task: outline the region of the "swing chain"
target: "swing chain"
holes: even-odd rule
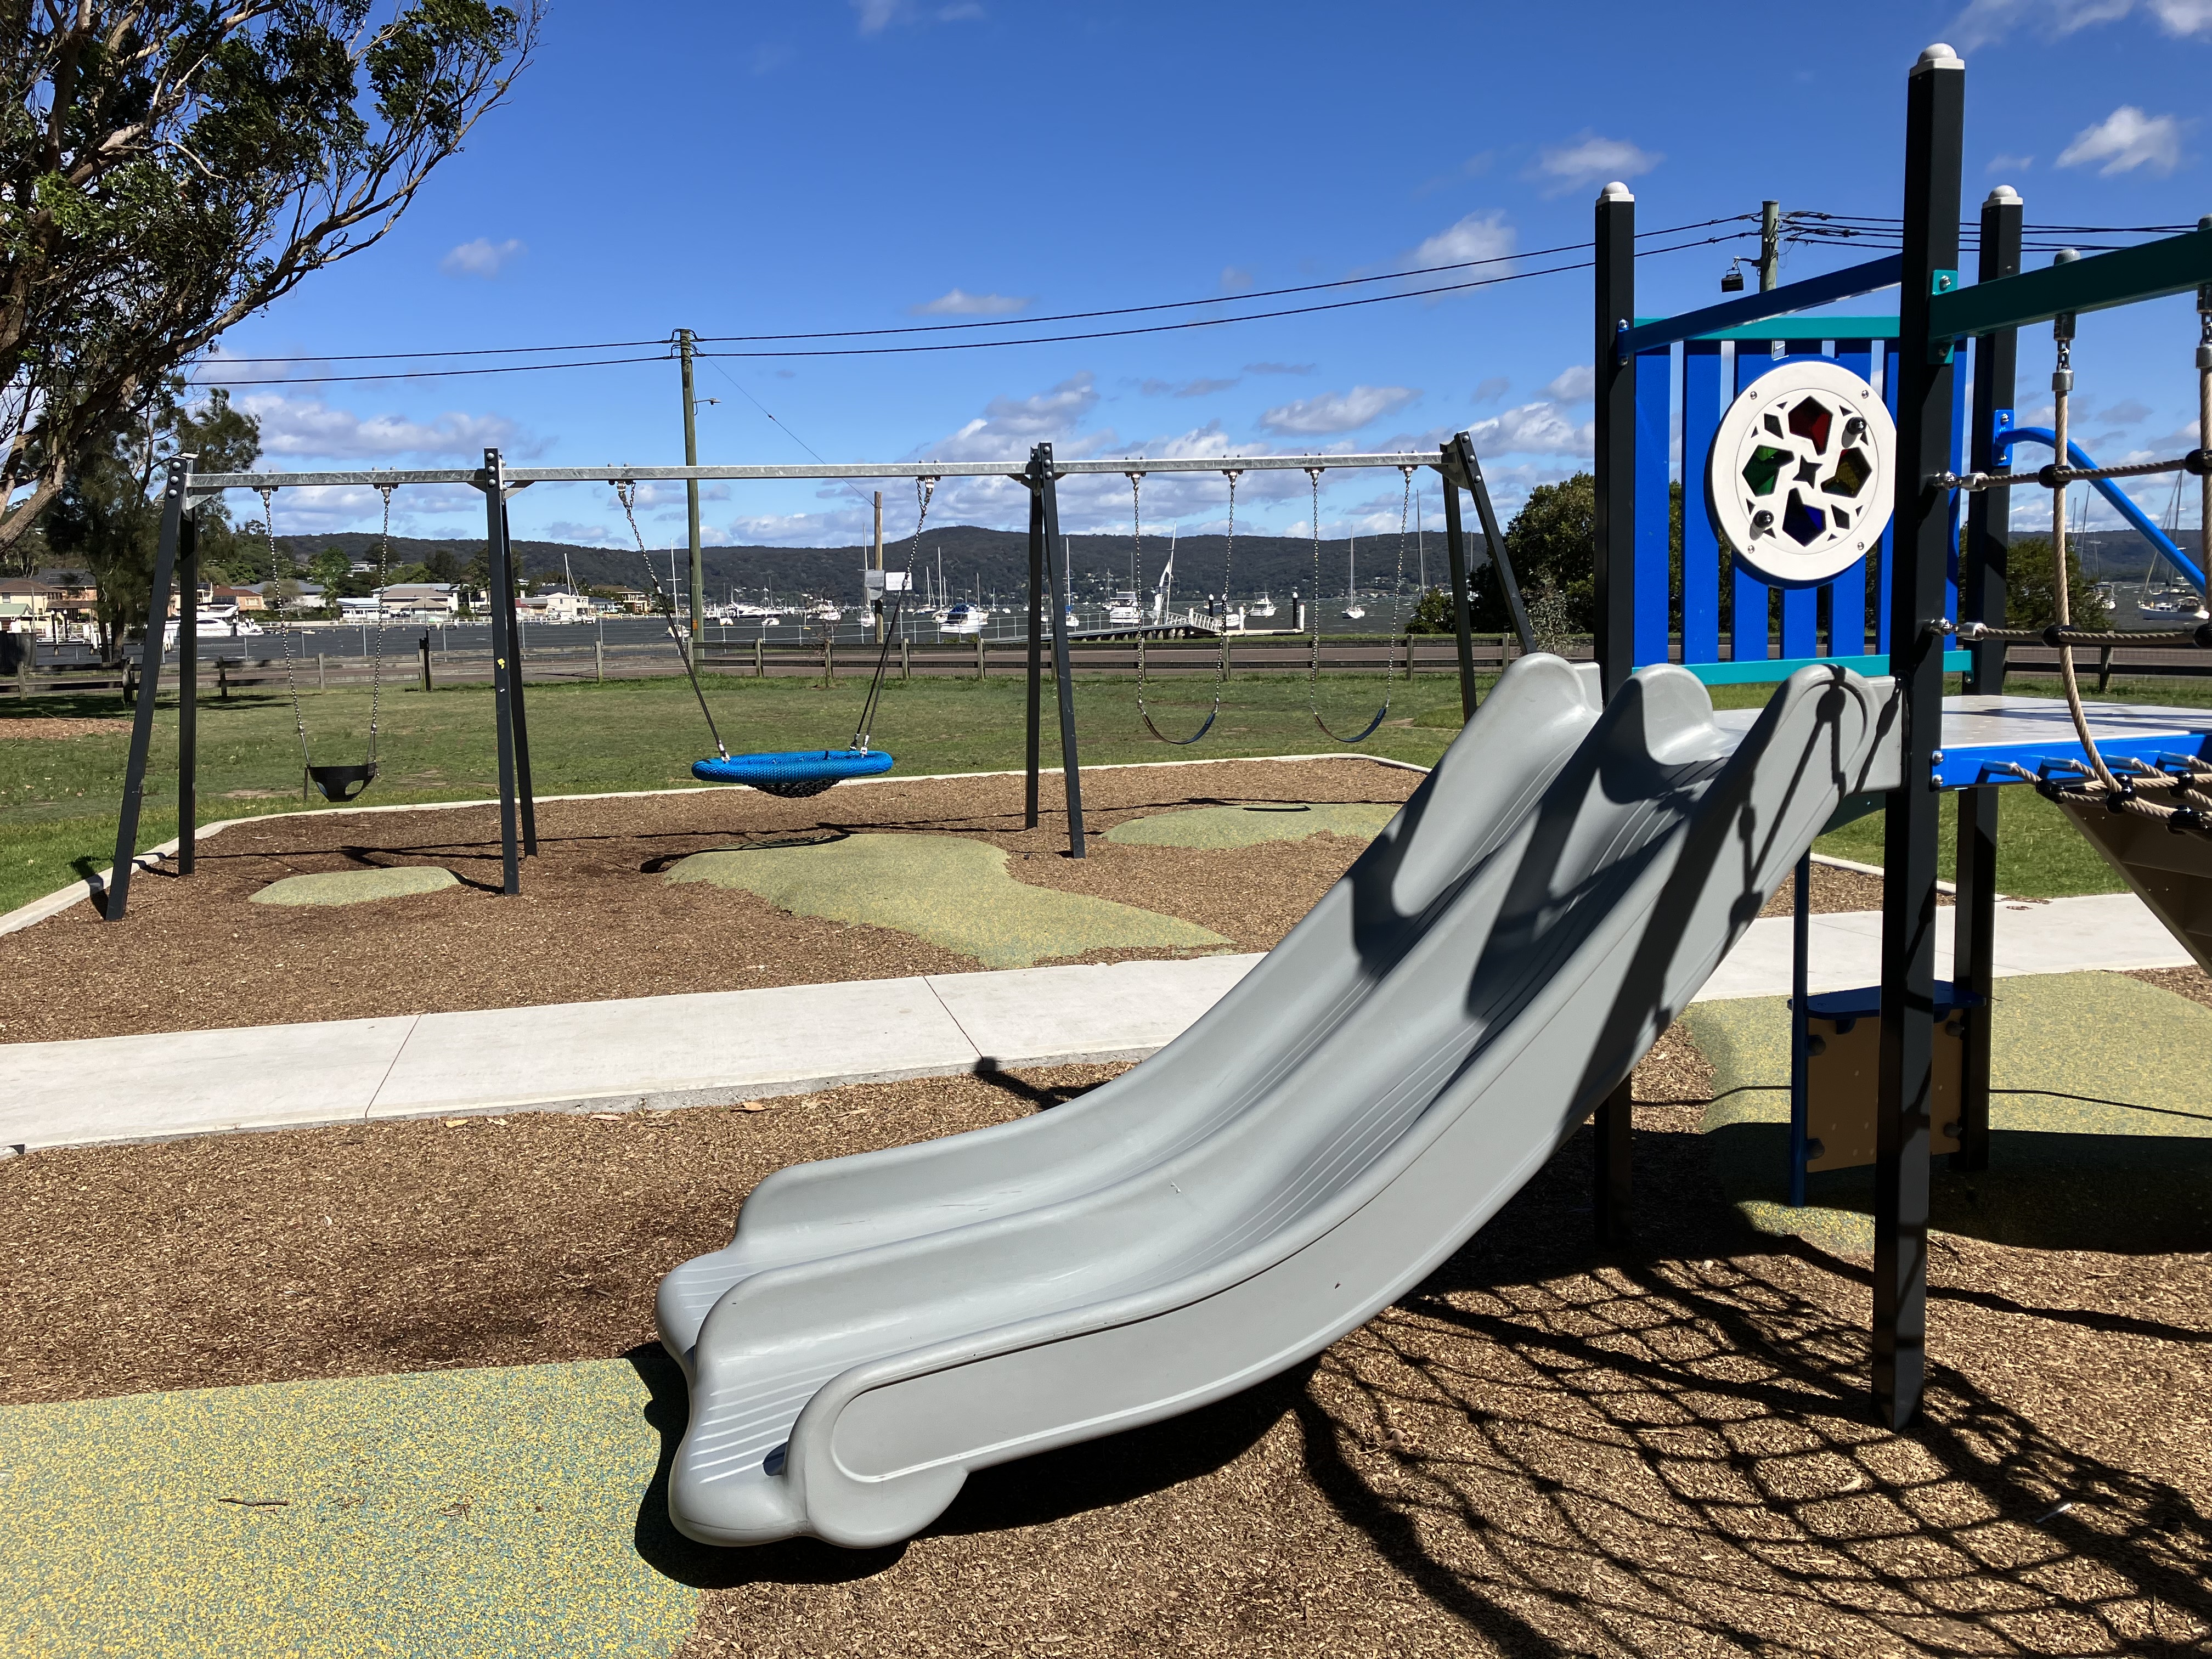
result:
[[[610,483],[623,508],[652,595],[662,601],[661,608],[666,618],[668,635],[684,669],[719,756],[727,761],[731,754],[721,738],[699,681],[694,659],[678,626],[674,596],[663,587],[654,570],[634,511],[638,486],[635,479],[610,479]]]
[[[871,749],[872,721],[885,680],[890,643],[896,635],[904,599],[893,601],[879,644],[878,659],[849,750],[863,755]],[[911,591],[911,574],[918,559],[920,541],[939,479],[933,477],[916,477],[917,522],[910,544],[906,588],[900,590],[902,595]]]
[[[263,525],[270,554],[270,582],[268,602],[275,610],[281,651],[284,662],[288,694],[295,716],[295,730],[301,749],[304,769],[311,774],[313,763],[304,725],[304,714],[296,682],[293,645],[284,598],[279,591],[281,556],[273,530],[273,487],[264,486],[256,489],[264,506]],[[192,610],[191,624],[197,632],[197,592],[191,597]],[[183,621],[180,604],[180,629]]]
[[[1386,659],[1385,697],[1380,708],[1363,730],[1355,736],[1344,737],[1331,730],[1318,707],[1318,684],[1321,655],[1319,616],[1322,576],[1319,512],[1319,485],[1322,467],[1311,466],[1305,468],[1310,484],[1310,526],[1313,556],[1313,588],[1310,598],[1310,647],[1309,674],[1309,707],[1317,727],[1334,741],[1353,746],[1365,741],[1378,728],[1390,710],[1390,677]],[[1402,537],[1400,553],[1402,580]]]
[[[389,546],[392,498],[396,485],[387,483],[378,486],[382,495],[382,528],[380,541],[377,569],[374,655],[372,659],[372,705],[368,732],[368,764],[376,764],[380,705],[380,686],[385,624],[384,591],[388,585]]]

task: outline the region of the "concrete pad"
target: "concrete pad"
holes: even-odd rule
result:
[[[972,1044],[984,1064],[994,1068],[1141,1059],[1175,1038],[1262,958],[1249,952],[1171,962],[1138,961],[1102,965],[1069,965],[994,973],[930,976],[928,983]]]
[[[554,1110],[659,1109],[731,1101],[757,1093],[791,1092],[840,1083],[885,1080],[969,1070],[976,1060],[975,1048],[922,978],[910,978],[424,1015],[368,1109],[372,1119],[524,1108]]]
[[[0,1621],[0,1656],[114,1654],[265,1659],[349,1659],[358,1655],[668,1656],[689,1637],[698,1593],[645,1558],[667,1534],[653,1486],[659,1446],[652,1392],[629,1363],[617,1360],[283,1383],[0,1408],[0,1441],[8,1449],[0,1501],[9,1542],[6,1619]]]
[[[305,874],[280,878],[250,896],[251,903],[284,906],[341,906],[428,892],[460,885],[452,871],[435,866],[405,866]]]
[[[2119,893],[2037,902],[2007,901],[1996,906],[1996,972],[2002,976],[2190,965],[2195,959],[2133,893]],[[1814,994],[1879,983],[1881,915],[1871,911],[1811,916],[1809,920],[1808,988]],[[1704,1002],[1787,993],[1791,981],[1791,919],[1784,915],[1757,920],[1692,1000]],[[1948,912],[1940,917],[1936,939],[1936,976],[1948,979],[1952,972],[1953,920]]]
[[[8,1045],[0,1048],[0,1147],[74,1145],[362,1119],[416,1024],[416,1016]]]
[[[1303,840],[1326,832],[1363,841],[1371,840],[1400,810],[1395,805],[1367,803],[1269,803],[1215,806],[1156,813],[1123,822],[1107,831],[1105,839],[1117,843],[1215,849],[1249,847],[1267,842]]]
[[[1190,922],[1107,900],[1018,882],[1007,872],[1005,849],[955,836],[862,834],[826,842],[702,853],[685,858],[666,873],[667,882],[702,882],[749,890],[781,908],[797,914],[896,929],[976,958],[988,968],[1024,968],[1042,960],[1111,949],[1200,948],[1227,945],[1230,941]]]

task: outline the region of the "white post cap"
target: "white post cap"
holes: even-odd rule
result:
[[[1923,48],[1915,66],[1915,72],[1936,69],[1964,70],[1963,60],[1950,45],[1938,42]]]
[[[1605,185],[1599,194],[1599,201],[1633,202],[1636,198],[1624,182],[1616,180]]]

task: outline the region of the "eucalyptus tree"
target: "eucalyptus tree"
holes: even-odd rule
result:
[[[25,541],[77,468],[112,456],[119,434],[142,425],[159,386],[233,325],[292,290],[312,272],[369,248],[388,234],[436,167],[457,152],[476,123],[506,98],[537,44],[543,0],[511,6],[476,0],[0,0],[0,562]]]

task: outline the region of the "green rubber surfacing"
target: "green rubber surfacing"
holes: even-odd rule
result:
[[[1158,813],[1123,822],[1106,832],[1106,840],[1119,844],[1214,849],[1246,848],[1268,842],[1303,840],[1324,832],[1365,842],[1372,839],[1401,809],[1395,804],[1357,803],[1268,803],[1215,806]]]
[[[1231,941],[1188,921],[1109,900],[1022,883],[1007,872],[1007,852],[984,842],[951,836],[860,834],[826,842],[705,852],[682,860],[664,879],[741,889],[793,914],[891,928],[975,957],[988,969],[1017,968],[1104,949],[1212,950],[1230,947]]]
[[[2203,1056],[2212,1050],[2212,1009],[2121,973],[2087,972],[2000,978],[1994,986],[1990,1169],[1957,1173],[1939,1156],[1931,1172],[1930,1224],[1936,1230],[2028,1248],[2133,1252],[2201,1249],[2212,1231],[2212,1091],[2206,1087]],[[1810,1174],[1804,1209],[1785,1204],[1790,1051],[1786,999],[1759,998],[1695,1004],[1682,1016],[1698,1048],[1714,1066],[1713,1099],[1703,1119],[1715,1173],[1727,1197],[1754,1228],[1801,1236],[1829,1250],[1859,1256],[1873,1251],[1873,1170],[1866,1167]]]
[[[620,1360],[302,1382],[0,1408],[0,1530],[9,1540],[0,1577],[0,1656],[45,1659],[67,1655],[220,1656],[234,1659],[355,1659],[358,1656],[667,1656],[695,1623],[696,1592],[655,1571],[638,1553],[639,1514],[656,1471],[659,1439],[644,1416],[651,1392],[630,1364]]]
[[[451,871],[434,866],[407,866],[305,874],[279,878],[249,896],[252,903],[279,906],[340,906],[434,891],[460,884]]]

